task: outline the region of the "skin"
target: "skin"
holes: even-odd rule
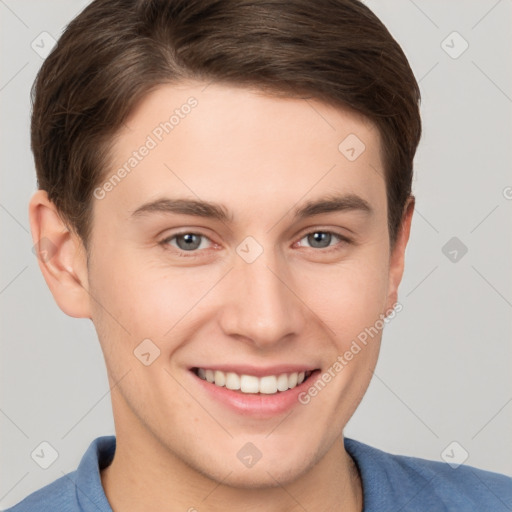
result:
[[[375,336],[323,390],[306,405],[294,404],[292,412],[261,418],[240,415],[205,394],[189,367],[228,363],[268,366],[275,364],[307,364],[326,371],[360,334],[395,305],[414,206],[412,196],[404,211],[402,227],[394,248],[390,247],[387,225],[387,204],[379,132],[372,123],[353,112],[338,109],[315,100],[277,98],[254,90],[216,84],[191,83],[158,87],[137,106],[116,139],[108,179],[173,111],[194,95],[199,104],[104,198],[92,200],[93,226],[88,258],[79,237],[66,227],[44,191],[35,192],[30,204],[30,220],[34,241],[47,237],[56,247],[53,257],[39,265],[57,303],[66,314],[93,320],[108,370],[118,447],[112,464],[101,472],[102,485],[113,510],[243,510],[292,511],[299,510],[362,510],[362,488],[358,472],[343,446],[343,429],[367,390],[378,357],[381,334]],[[144,203],[164,197],[180,197],[221,203],[233,218],[229,221],[172,213],[154,213],[133,217],[131,213]],[[331,193],[359,195],[372,207],[371,215],[359,210],[334,211],[296,220],[293,209]],[[349,161],[337,148],[348,134],[356,134],[367,148],[355,161]],[[147,367],[134,356],[133,350],[147,337],[160,349],[160,356]],[[246,262],[235,250],[248,235],[254,238],[264,251],[253,263]],[[243,466],[236,454],[247,442],[253,443],[263,456],[251,469]],[[181,231],[203,235],[200,247],[191,252],[180,248],[177,238],[161,242]],[[320,231],[347,237],[350,243],[334,236],[318,247],[308,234]]]

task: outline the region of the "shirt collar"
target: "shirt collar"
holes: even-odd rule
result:
[[[100,470],[108,466],[112,461],[114,456],[116,445],[116,436],[103,436],[95,439],[84,454],[78,467],[75,481],[77,498],[81,508],[85,512],[113,512],[106,497],[101,481]]]

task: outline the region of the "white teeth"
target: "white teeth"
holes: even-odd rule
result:
[[[275,376],[266,376],[259,379],[259,392],[266,394],[275,394],[279,388],[278,389],[277,380]],[[281,392],[288,389],[287,385],[285,389],[280,389]]]
[[[289,387],[288,385],[289,381],[288,377],[286,374],[282,374],[278,376],[276,384],[278,390],[281,391],[285,391],[290,388]]]
[[[226,377],[224,373],[224,372],[219,371],[215,371],[214,374],[214,382],[219,386],[224,386],[226,383]]]
[[[240,390],[245,393],[259,393],[259,380],[256,376],[242,375],[240,379]]]
[[[226,388],[233,390],[239,390],[240,388],[240,378],[237,374],[230,372],[228,372],[225,376],[225,384]]]
[[[292,389],[301,384],[311,373],[310,371],[306,372],[295,372],[288,374],[270,375],[259,378],[251,375],[239,375],[233,372],[225,372],[218,370],[213,370],[198,368],[197,375],[202,379],[221,387],[225,387],[231,390],[239,390],[243,393],[251,393],[274,394]]]

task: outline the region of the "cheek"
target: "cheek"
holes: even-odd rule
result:
[[[307,294],[308,304],[321,320],[330,330],[326,328],[326,342],[322,347],[326,356],[322,382],[309,388],[303,399],[315,409],[315,415],[323,418],[322,425],[327,425],[332,437],[327,436],[330,440],[339,433],[339,425],[345,425],[358,406],[370,382],[378,357],[384,323],[381,316],[384,312],[388,276],[386,262],[376,257],[347,262],[335,270],[330,269],[323,275],[318,273],[310,279],[311,285]]]
[[[90,279],[91,291],[96,300],[95,309],[98,316],[124,337],[130,337],[134,343],[140,338],[139,342],[145,338],[160,337],[171,328],[178,318],[184,314],[189,293],[185,287],[184,278],[175,271],[171,272],[170,269],[158,268],[150,261],[137,258],[135,254],[130,254],[126,251],[117,253],[114,259],[112,252],[107,247],[101,256],[97,257],[90,270],[92,279]]]
[[[169,358],[179,346],[180,342],[176,337],[180,329],[171,330],[187,311],[183,298],[182,283],[163,272],[144,265],[138,265],[133,258],[123,258],[121,252],[114,260],[105,252],[101,258],[97,257],[90,269],[91,294],[94,298],[93,319],[105,359],[112,385],[120,381],[114,399],[129,403],[143,421],[150,421],[151,410],[157,410],[160,397],[154,390],[166,389],[166,403],[171,407],[187,408],[182,391],[169,374]]]
[[[352,260],[348,260],[340,264],[320,269],[316,268],[308,272],[301,272],[301,295],[312,310],[333,330],[336,335],[334,339],[340,340],[341,345],[356,335],[366,327],[374,324],[384,310],[387,295],[388,281],[388,273],[387,262],[379,256],[371,258],[358,256]]]

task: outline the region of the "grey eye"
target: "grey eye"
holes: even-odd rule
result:
[[[324,248],[329,247],[332,240],[332,233],[326,232],[318,231],[308,234],[306,237],[310,246],[316,248]]]
[[[186,251],[198,249],[201,243],[203,236],[198,234],[190,233],[185,234],[176,235],[172,238],[176,238],[176,245],[181,249]]]

